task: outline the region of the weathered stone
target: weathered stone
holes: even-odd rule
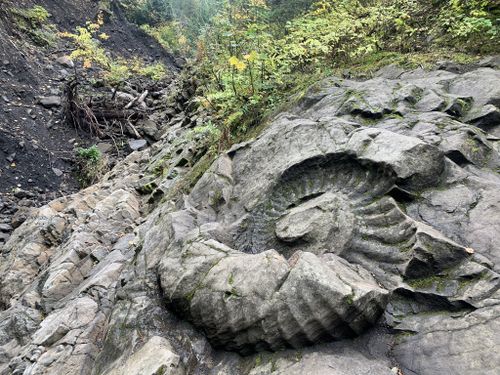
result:
[[[391,64],[382,68],[374,74],[377,78],[378,77],[389,79],[398,79],[405,71],[404,69],[395,64]]]
[[[148,145],[146,140],[140,139],[138,140],[129,140],[128,144],[130,149],[133,151],[140,151],[145,149]]]
[[[56,62],[63,66],[67,68],[74,68],[74,63],[70,57],[68,56],[61,56],[56,59]]]
[[[64,172],[57,168],[52,168],[52,169],[54,173],[57,177],[61,177],[64,173]]]
[[[158,128],[157,124],[153,121],[148,119],[142,122],[138,125],[139,127],[146,136],[154,140],[159,140],[158,133]]]
[[[0,224],[0,232],[9,232],[13,230],[12,226],[8,224]]]
[[[39,101],[42,106],[48,109],[49,109],[62,106],[61,105],[61,98],[58,96],[53,95],[53,96],[44,97],[40,98],[40,100]]]
[[[220,155],[189,192],[184,188],[194,183],[190,169],[199,159],[201,137],[193,137],[186,122],[200,122],[204,114],[182,113],[167,126],[159,142],[143,152],[130,154],[97,185],[23,215],[25,222],[2,247],[0,265],[0,374],[75,374],[204,373],[215,375],[393,373],[430,375],[439,373],[496,374],[498,359],[496,321],[500,281],[499,228],[500,194],[497,124],[499,71],[485,68],[463,74],[440,70],[403,72],[395,66],[380,71],[377,78],[363,81],[329,78],[313,86],[285,112],[272,119],[259,136]],[[17,205],[27,209],[31,199],[23,196]],[[185,86],[179,94],[193,95]],[[160,124],[163,114],[150,120]]]
[[[82,329],[95,318],[98,311],[98,306],[95,301],[87,297],[77,299],[63,309],[50,315],[41,323],[40,327],[33,336],[33,343],[36,345],[41,345],[48,346],[58,341],[68,334],[72,329]]]
[[[180,356],[175,353],[168,340],[161,337],[154,336],[147,341],[140,349],[129,357],[120,359],[117,367],[108,372],[105,372],[106,375],[120,375],[124,374],[131,375],[156,374],[173,375],[182,375],[186,373],[180,360]]]
[[[109,143],[108,143],[101,142],[96,145],[100,152],[104,154],[108,153],[109,152],[113,149],[113,145]]]
[[[361,129],[353,134],[346,146],[349,152],[354,152],[359,160],[365,160],[390,166],[405,186],[412,187],[417,187],[428,186],[437,183],[444,168],[444,160],[443,156],[439,150],[413,137],[407,137],[377,129]]]
[[[351,269],[332,254],[322,260],[309,253],[296,253],[290,266],[277,252],[270,251],[255,255],[242,254],[212,242],[190,244],[181,255],[180,264],[169,261],[162,264],[162,285],[170,300],[180,304],[181,309],[187,308],[195,324],[204,328],[216,345],[245,352],[252,351],[255,347],[274,350],[288,346],[299,347],[308,343],[316,343],[326,339],[347,337],[362,332],[364,328],[374,322],[383,309],[387,292],[377,286],[366,271]],[[349,310],[366,311],[362,316],[350,315]],[[325,299],[313,301],[310,296],[320,293]],[[188,263],[184,264],[181,257],[189,257]],[[184,279],[183,283],[176,283],[179,278]]]
[[[495,375],[498,371],[498,363],[495,359],[498,355],[500,344],[499,336],[495,334],[500,328],[500,312],[498,306],[481,309],[459,317],[450,317],[439,313],[429,314],[425,317],[408,318],[408,321],[400,324],[397,329],[413,332],[410,334],[401,336],[393,352],[404,373],[427,374],[434,374],[446,372],[471,375],[480,374]]]

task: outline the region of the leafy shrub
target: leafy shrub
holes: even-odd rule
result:
[[[168,0],[119,0],[120,3],[125,10],[128,17],[131,21],[140,25],[145,24],[151,24],[155,25],[170,20],[172,16],[170,1]]]
[[[164,65],[160,63],[156,63],[156,64],[147,65],[143,65],[139,68],[138,73],[139,75],[143,76],[148,77],[153,80],[158,81],[166,77],[167,73]]]
[[[96,183],[105,172],[106,170],[106,162],[99,149],[95,145],[88,148],[78,148],[76,151],[76,159],[77,177],[82,187],[86,187]]]
[[[199,137],[201,141],[205,143],[208,147],[213,149],[210,151],[218,151],[212,148],[219,142],[222,135],[221,131],[218,126],[217,126],[210,121],[204,125],[195,127],[192,131],[193,136]]]
[[[423,56],[427,60],[460,52],[494,52],[499,50],[499,3],[492,0],[325,0],[308,1],[254,0],[249,1],[235,0],[213,19],[198,41],[196,54],[199,76],[202,83],[198,92],[201,104],[214,112],[219,124],[221,138],[227,139],[228,134],[237,138],[259,123],[274,106],[292,93],[298,91],[311,79],[317,79],[330,73],[335,69],[356,65],[361,61],[369,62],[371,56],[372,63],[399,61],[414,64],[415,58],[405,59],[402,54]],[[443,49],[450,52],[437,53]]]
[[[106,34],[97,34],[104,22],[102,13],[100,13],[96,22],[87,22],[85,26],[80,26],[76,28],[76,32],[74,33],[63,32],[59,35],[72,40],[76,48],[69,56],[73,59],[82,61],[83,67],[86,68],[90,68],[94,62],[108,70],[112,70],[112,64],[110,59],[107,55],[105,50],[100,44],[99,37],[104,40],[108,37]]]
[[[187,54],[189,51],[188,40],[183,34],[183,30],[178,22],[170,22],[166,23],[163,23],[156,26],[151,26],[147,24],[142,25],[141,29],[154,38],[159,42],[162,47],[171,52],[175,54]]]
[[[446,43],[450,43],[456,46],[461,46],[461,49],[469,49],[477,51],[489,52],[494,51],[494,44],[498,45],[500,41],[500,5],[498,2],[485,0],[449,0],[447,6],[443,7],[437,19],[437,23],[441,32],[439,36],[442,42]]]
[[[81,62],[84,69],[89,69],[95,64],[104,69],[103,77],[108,84],[118,87],[133,74],[144,76],[156,80],[163,79],[166,75],[166,68],[160,63],[149,65],[145,65],[140,59],[136,58],[131,60],[118,57],[112,59],[101,43],[109,38],[107,34],[99,32],[104,22],[102,13],[100,13],[97,18],[96,22],[89,22],[83,27],[77,27],[75,33],[60,33],[61,36],[71,39],[76,47],[69,57]]]
[[[76,156],[80,158],[88,161],[92,163],[98,163],[102,156],[100,151],[95,145],[88,148],[78,148],[76,151]]]
[[[12,12],[17,15],[23,18],[30,23],[32,28],[43,25],[47,21],[50,16],[49,12],[41,6],[36,5],[31,8],[24,9],[22,8],[12,8]]]
[[[19,30],[28,35],[34,43],[40,46],[51,46],[55,44],[57,40],[56,29],[54,25],[48,23],[49,16],[51,16],[47,10],[41,6],[36,5],[31,8],[11,8],[9,9],[14,18],[16,26]]]

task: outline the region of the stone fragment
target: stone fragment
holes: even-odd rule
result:
[[[101,142],[100,142],[96,145],[97,147],[101,153],[105,154],[109,152],[113,149],[113,145],[109,143]]]
[[[0,232],[9,232],[13,230],[12,226],[8,224],[0,224]]]
[[[128,144],[130,149],[133,151],[140,151],[146,149],[148,145],[146,140],[142,139],[138,139],[140,140],[129,140]]]
[[[52,169],[54,173],[57,177],[61,177],[64,173],[64,172],[57,168],[52,168]]]
[[[64,55],[66,56],[61,56],[56,59],[56,62],[63,66],[67,68],[74,68],[74,63],[72,59],[68,56]]]
[[[42,106],[48,109],[56,108],[61,106],[61,98],[58,96],[53,95],[53,96],[44,97],[40,98],[40,100],[39,101]]]
[[[437,183],[444,168],[444,155],[436,148],[414,137],[409,137],[379,129],[362,129],[353,133],[346,147],[350,152],[354,152],[360,159],[384,164],[390,166],[405,186],[416,188]]]

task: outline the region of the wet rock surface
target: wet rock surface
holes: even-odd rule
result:
[[[180,113],[171,115],[168,123],[150,132],[159,140],[146,150],[134,152],[107,174],[103,181],[72,196],[60,198],[31,213],[0,249],[0,374],[137,374],[150,373],[183,374],[452,374],[497,374],[500,368],[499,342],[500,189],[498,148],[500,71],[487,66],[459,74],[446,67],[430,72],[387,69],[367,82],[332,78],[314,85],[271,122],[257,138],[236,146],[218,158],[185,196],[182,189],[207,151],[202,139],[188,128],[194,122]]]

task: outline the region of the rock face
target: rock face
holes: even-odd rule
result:
[[[500,71],[482,67],[462,75],[445,71],[381,71],[375,79],[359,81],[331,78],[319,83],[297,98],[255,139],[236,146],[219,157],[186,196],[179,189],[194,177],[192,165],[203,163],[204,144],[177,118],[157,134],[160,141],[144,151],[135,152],[106,176],[104,181],[73,196],[53,201],[15,230],[2,250],[0,292],[0,374],[9,374],[279,374],[498,374],[500,370],[499,308],[500,266],[500,180],[498,176]]]

